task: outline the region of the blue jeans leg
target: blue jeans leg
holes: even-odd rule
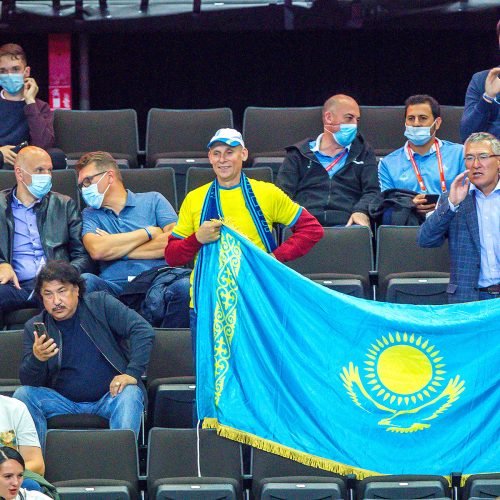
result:
[[[43,452],[45,449],[45,438],[47,430],[47,419],[56,415],[67,414],[84,413],[78,408],[78,404],[71,401],[52,389],[43,387],[23,386],[15,390],[14,397],[25,403],[34,421]]]
[[[109,392],[98,401],[92,404],[91,413],[107,418],[110,422],[110,429],[129,429],[133,430],[137,437],[139,433],[141,425],[141,419],[144,408],[144,400],[142,390],[136,385],[127,385],[122,392],[113,398]]]
[[[0,285],[0,311],[5,313],[25,308],[39,307],[39,304],[37,300],[34,296],[30,297],[32,293],[34,284],[33,280],[20,282],[21,290],[15,288],[12,282]]]
[[[93,274],[89,273],[83,273],[82,276],[86,282],[86,292],[89,293],[97,291],[104,291],[109,293],[115,297],[119,296],[122,290],[122,287],[112,282],[103,279]]]
[[[192,344],[192,350],[194,367],[196,367],[196,348],[197,326],[197,314],[194,309],[195,308],[190,308],[189,310],[190,324],[191,338]]]
[[[190,288],[189,278],[185,277],[177,280],[166,288],[164,294],[164,302],[166,306],[166,312],[161,324],[161,328],[187,328],[189,325],[189,310],[190,296],[189,292]]]

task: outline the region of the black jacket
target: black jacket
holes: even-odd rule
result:
[[[43,197],[40,203],[35,204],[34,209],[36,213],[37,225],[43,249],[47,260],[53,260],[58,259],[70,262],[80,272],[92,272],[93,264],[83,245],[81,237],[82,227],[82,219],[75,202],[70,197],[51,191]],[[0,191],[0,263],[12,263],[14,231],[14,222],[11,205],[12,199],[12,188]]]
[[[150,324],[137,313],[106,292],[93,292],[80,299],[78,312],[81,326],[98,349],[116,370],[134,377],[144,392],[144,388],[141,378],[147,368],[154,339],[154,331]],[[62,353],[64,349],[64,341],[56,324],[52,317],[45,311],[26,322],[23,334],[23,357],[20,368],[19,377],[22,384],[38,387],[54,387],[61,365]],[[33,354],[34,333],[33,322],[45,322],[48,333],[54,340],[59,348],[59,353],[45,362],[39,361]]]
[[[328,226],[346,224],[353,212],[361,212],[369,215],[369,204],[380,192],[375,154],[359,133],[352,144],[344,167],[331,178],[309,147],[309,142],[315,139],[309,138],[286,148],[287,154],[278,172],[277,185],[287,193],[291,198],[311,212],[322,224]]]

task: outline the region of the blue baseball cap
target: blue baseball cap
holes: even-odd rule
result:
[[[213,144],[217,142],[221,142],[230,146],[240,146],[245,147],[245,145],[241,133],[234,129],[228,128],[224,128],[218,130],[207,145],[207,148],[210,148]]]

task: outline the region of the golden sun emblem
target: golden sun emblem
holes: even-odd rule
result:
[[[389,415],[379,420],[378,425],[385,426],[387,431],[403,433],[416,432],[430,427],[429,421],[436,418],[453,404],[465,389],[465,384],[458,374],[446,383],[446,371],[443,359],[436,347],[418,335],[395,332],[376,340],[369,348],[366,357],[364,371],[365,387],[359,373],[359,368],[352,363],[342,369],[340,376],[350,397],[357,406],[369,413],[387,412]]]

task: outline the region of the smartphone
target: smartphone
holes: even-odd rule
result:
[[[11,147],[11,152],[12,151],[17,154],[20,150],[29,145],[28,142],[29,141],[23,141],[23,142],[17,145],[12,148]]]
[[[427,204],[433,204],[437,203],[440,196],[441,195],[435,194],[425,194],[425,199],[426,197]]]
[[[34,328],[39,338],[42,336],[40,335],[45,335],[45,340],[43,341],[46,341],[51,338],[49,335],[45,325],[43,322],[35,322],[34,324]]]

